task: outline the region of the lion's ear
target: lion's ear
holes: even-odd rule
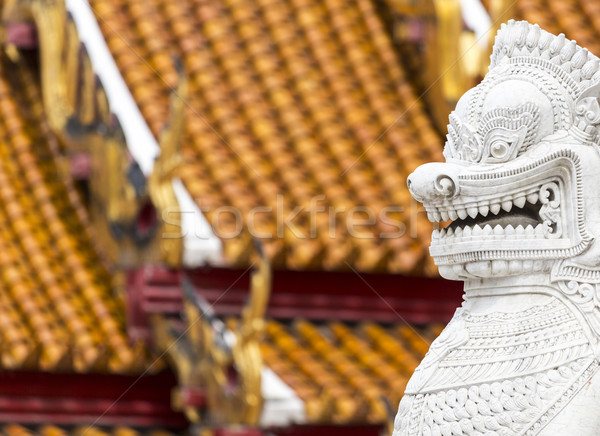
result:
[[[585,143],[592,144],[600,144],[600,82],[596,82],[588,87],[583,91],[575,102],[573,125],[572,131],[576,137]]]
[[[600,286],[600,239],[597,237],[600,232],[600,226],[596,226],[589,230],[586,230],[588,243],[587,248],[577,255],[572,257],[563,259],[555,264],[551,272],[551,281],[555,282],[560,281],[573,281],[593,283]]]

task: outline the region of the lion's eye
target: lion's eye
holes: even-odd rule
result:
[[[514,107],[501,107],[493,109],[484,115],[476,131],[470,124],[462,122],[455,114],[450,114],[450,124],[448,128],[448,138],[445,150],[445,156],[471,162],[494,163],[502,163],[510,160],[525,152],[529,147],[535,143],[538,131],[540,114],[538,106],[530,102]]]
[[[486,114],[482,119],[477,133],[483,138],[482,162],[489,163],[500,163],[508,161],[525,152],[535,142],[539,125],[540,109],[533,103],[529,102],[513,108],[505,107],[496,108]]]

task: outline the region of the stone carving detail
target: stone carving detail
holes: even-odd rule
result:
[[[581,386],[589,380],[597,365],[590,359],[583,359],[548,371],[524,378],[511,379],[491,384],[472,385],[468,388],[453,389],[417,396],[405,396],[401,402],[395,424],[399,431],[407,430],[406,434],[487,436],[506,435],[532,435],[556,414],[556,403],[568,401]],[[420,421],[422,425],[416,423]]]
[[[600,59],[561,35],[555,36],[530,23],[510,21],[497,33],[489,72],[479,85],[462,96],[450,118],[444,163],[430,163],[417,168],[407,181],[412,195],[424,204],[431,222],[452,221],[447,227],[433,232],[430,251],[444,278],[465,281],[465,301],[445,330],[434,343],[408,383],[395,422],[395,436],[464,435],[506,436],[575,434],[582,436],[600,435],[600,416],[595,412],[600,392],[600,181]]]
[[[488,163],[500,163],[505,162],[524,152],[534,143],[539,122],[539,110],[534,103],[529,102],[515,108],[503,107],[497,108],[487,113],[483,118],[477,132],[467,123],[462,124],[457,117],[451,114],[446,152],[446,158],[456,157],[466,161]]]
[[[553,407],[557,401],[573,397],[578,387],[589,380],[597,365],[585,334],[574,314],[556,299],[547,304],[515,313],[495,313],[479,316],[459,311],[446,331],[435,341],[421,366],[426,365],[426,372],[418,369],[408,385],[398,413],[396,425],[401,434],[443,435],[448,434],[468,435],[493,434],[511,435],[524,434],[538,422],[550,419],[554,412]],[[408,431],[413,420],[422,420],[424,427],[420,430]],[[427,370],[435,366],[435,371]]]
[[[562,228],[560,210],[560,189],[556,182],[550,182],[541,186],[539,193],[539,197],[542,204],[540,208],[539,215],[542,220],[544,238],[560,238],[562,235]]]

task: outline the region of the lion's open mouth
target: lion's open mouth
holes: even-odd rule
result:
[[[554,260],[560,257],[572,257],[582,252],[589,244],[592,238],[586,229],[582,190],[580,186],[581,172],[579,158],[568,150],[560,149],[537,161],[529,161],[519,165],[515,162],[510,166],[484,168],[480,171],[471,171],[449,162],[448,168],[441,166],[426,167],[413,180],[413,190],[417,192],[427,212],[428,218],[439,228],[433,231],[430,252],[443,277],[457,280],[471,278],[498,277],[544,271],[548,271]],[[448,186],[435,184],[442,178]]]
[[[526,203],[522,208],[514,204],[510,210],[502,209],[495,214],[491,211],[486,215],[479,213],[473,218],[469,216],[464,219],[457,219],[452,222],[449,227],[456,231],[458,228],[473,227],[477,225],[483,228],[488,225],[494,228],[498,226],[505,228],[511,226],[515,228],[521,225],[524,229],[528,226],[534,227],[542,223],[539,213],[542,204],[539,201],[534,204]]]
[[[442,240],[446,243],[459,241],[472,238],[509,239],[555,239],[561,236],[561,228],[560,193],[558,183],[550,182],[538,186],[525,192],[469,203],[459,197],[450,202],[435,206],[427,205],[428,218],[433,222],[452,221],[448,227],[438,230],[434,230],[433,241]]]

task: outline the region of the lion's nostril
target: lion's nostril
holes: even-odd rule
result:
[[[454,181],[449,177],[445,175],[439,175],[435,182],[435,187],[437,191],[442,195],[447,196],[453,196],[456,191],[456,186]]]
[[[407,179],[407,185],[410,192],[417,201],[433,201],[443,197],[452,198],[459,194],[460,187],[458,178],[459,168],[451,164],[445,163],[428,163],[417,168]]]

